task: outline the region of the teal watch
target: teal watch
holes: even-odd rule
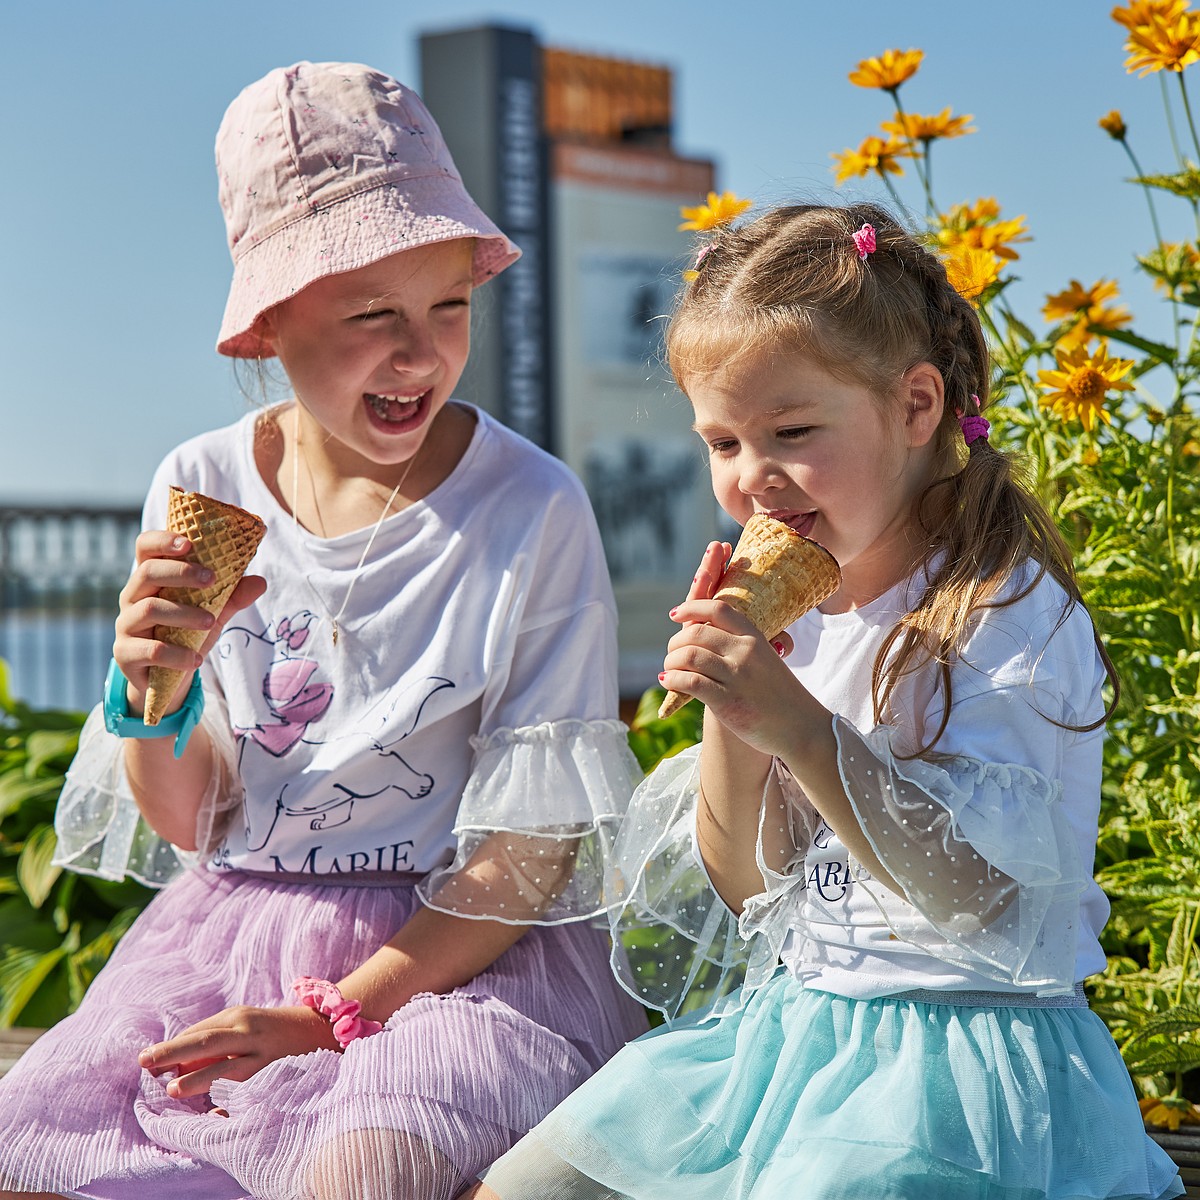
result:
[[[175,737],[174,757],[181,758],[193,730],[199,722],[204,708],[204,699],[200,673],[196,671],[183,703],[176,712],[164,718],[155,726],[146,725],[142,719],[128,713],[127,681],[114,658],[110,663],[105,682],[103,709],[105,728],[111,733],[121,737],[148,738]]]

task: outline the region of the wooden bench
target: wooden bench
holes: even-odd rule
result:
[[[21,1055],[45,1030],[23,1027],[0,1029],[0,1076],[6,1074],[15,1064]]]

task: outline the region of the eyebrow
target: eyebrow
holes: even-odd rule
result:
[[[766,411],[760,415],[767,420],[775,419],[785,416],[804,414],[816,407],[815,402],[806,400],[784,405]],[[692,422],[691,428],[695,433],[708,426],[697,422]]]
[[[344,297],[345,302],[355,307],[368,308],[378,304],[392,303],[396,297],[403,295],[403,288],[395,292],[381,295],[377,293],[370,295],[349,295]],[[446,291],[451,292],[465,286],[475,287],[472,274],[468,273],[446,285]]]

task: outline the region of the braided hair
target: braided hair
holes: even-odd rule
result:
[[[896,402],[897,386],[908,369],[924,361],[936,367],[944,383],[945,408],[934,439],[935,480],[917,499],[913,515],[926,587],[914,606],[890,632],[874,661],[873,696],[876,722],[888,721],[895,687],[907,675],[932,663],[944,696],[941,725],[916,753],[930,752],[946,729],[952,700],[951,667],[981,609],[1010,605],[1031,592],[1048,572],[1067,595],[1060,622],[1082,601],[1069,549],[1048,512],[1015,471],[1012,460],[982,437],[965,446],[959,418],[979,415],[989,405],[990,357],[977,312],[950,284],[941,261],[879,204],[861,203],[842,206],[781,206],[746,224],[716,230],[676,304],[666,335],[667,360],[680,389],[744,358],[780,348],[803,353],[831,375],[864,386],[882,407]],[[1114,668],[1097,636],[1097,644],[1114,690],[1112,703],[1094,729],[1110,716],[1120,689]],[[862,255],[853,235],[867,223],[874,228],[875,249]],[[1035,568],[1021,578],[1026,562]]]

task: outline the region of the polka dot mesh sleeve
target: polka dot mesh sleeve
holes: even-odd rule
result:
[[[627,744],[625,725],[617,720],[569,720],[499,731],[471,740],[477,756],[460,805],[456,825],[457,851],[453,862],[432,872],[418,887],[427,906],[460,916],[491,919],[514,924],[554,924],[604,915],[612,902],[604,884],[619,821],[642,774]]]
[[[905,905],[875,880],[863,880],[898,938],[923,948],[939,958],[1003,982],[1027,986],[1047,995],[1072,989],[1079,898],[1088,883],[1090,864],[1084,864],[1062,806],[1062,785],[1027,766],[992,763],[960,755],[933,762],[894,756],[889,728],[879,727],[864,734],[842,718],[834,717],[839,766],[847,797],[879,860],[904,891]]]
[[[206,706],[199,728],[207,731],[214,754],[213,770],[197,816],[197,852],[181,850],[158,836],[144,820],[126,780],[122,739],[106,731],[100,705],[91,712],[81,733],[78,752],[72,762],[56,809],[55,828],[58,841],[54,863],[71,870],[114,881],[129,877],[151,887],[162,887],[181,871],[199,864],[219,843],[226,825],[243,803],[243,791],[236,765],[236,754],[222,697],[205,689]]]
[[[758,854],[766,883],[764,894],[749,899],[741,917],[731,911],[713,888],[696,844],[695,827],[701,747],[695,746],[661,762],[634,795],[616,846],[612,891],[623,899],[613,914],[614,968],[621,983],[641,1004],[660,1010],[669,1020],[704,1006],[740,1003],[742,984],[749,991],[763,982],[777,968],[779,951],[790,926],[794,906],[789,896],[803,885],[803,874],[771,869]],[[765,805],[761,820],[781,819],[789,823],[799,810],[780,809]]]

